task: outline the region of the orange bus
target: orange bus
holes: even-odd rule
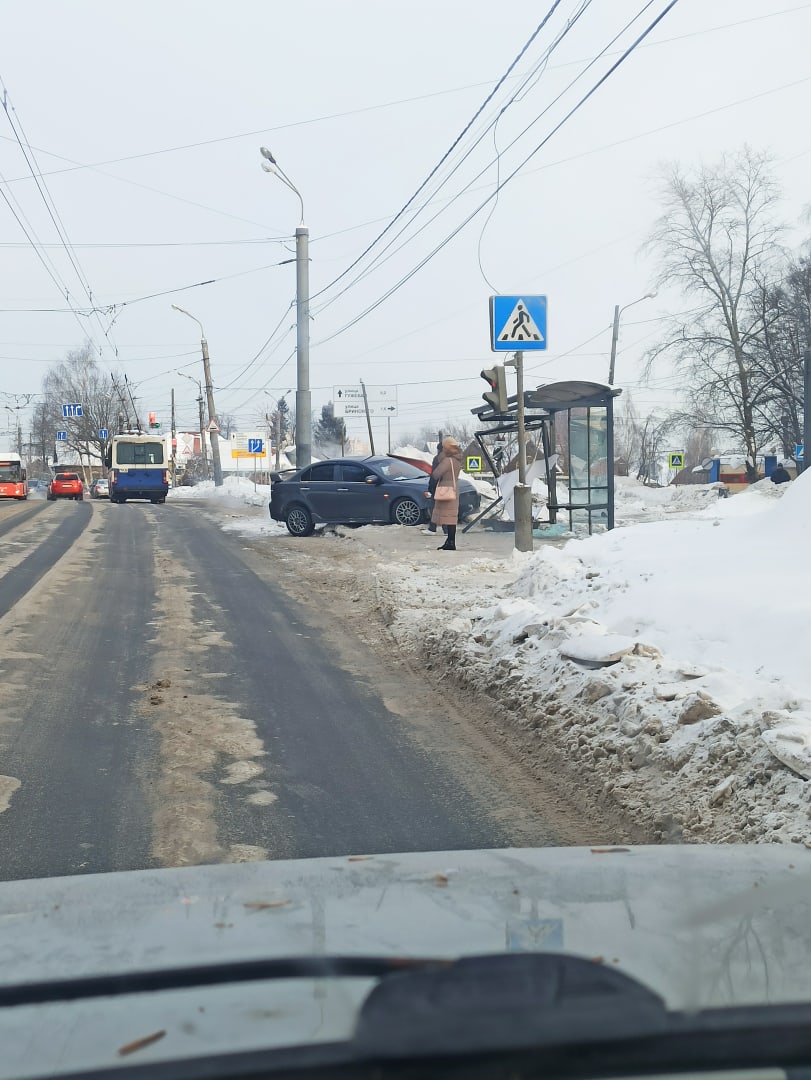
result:
[[[26,473],[20,455],[13,453],[0,453],[0,498],[12,498],[20,500],[28,499],[28,487]]]

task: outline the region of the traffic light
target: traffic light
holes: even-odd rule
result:
[[[509,410],[505,370],[504,365],[497,365],[493,368],[481,370],[481,377],[487,381],[491,390],[482,395],[483,400],[491,406],[496,414],[507,414]]]
[[[160,423],[156,419],[156,412],[150,412],[148,417],[149,427],[151,430],[160,429]]]

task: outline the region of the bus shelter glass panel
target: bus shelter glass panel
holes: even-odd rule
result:
[[[608,527],[609,490],[608,485],[608,418],[606,406],[572,408],[569,412],[569,509],[570,529],[575,532],[591,532]]]

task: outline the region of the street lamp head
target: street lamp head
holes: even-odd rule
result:
[[[277,169],[273,165],[263,162],[261,166],[263,170],[267,173],[278,175]]]
[[[263,157],[272,164],[275,166],[276,162],[271,152],[267,147],[260,147],[260,152]]]

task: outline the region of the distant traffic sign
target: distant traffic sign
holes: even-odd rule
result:
[[[209,433],[219,433],[220,429],[218,424],[216,420],[212,419],[209,423],[207,429]]]
[[[804,444],[795,444],[795,451],[794,458],[796,462],[804,462]]]
[[[538,351],[547,349],[547,296],[490,296],[491,351]]]
[[[82,404],[78,403],[62,404],[62,414],[63,418],[69,418],[82,417],[83,413]]]
[[[263,441],[261,438],[248,438],[247,443],[247,450],[250,455],[264,456]]]
[[[57,441],[67,441],[67,431],[56,431],[56,437]]]
[[[672,452],[668,454],[668,463],[670,469],[680,469],[684,468],[685,456],[684,452]]]
[[[469,473],[476,473],[482,471],[482,457],[478,455],[468,455],[466,458],[465,471]]]
[[[98,433],[99,439],[106,440],[109,436],[109,432],[107,428],[100,428]]]

